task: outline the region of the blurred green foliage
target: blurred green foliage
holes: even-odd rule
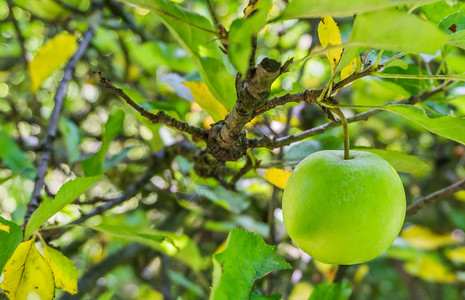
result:
[[[71,179],[103,173],[103,177],[77,200],[66,206],[46,224],[67,224],[106,202],[121,195],[151,168],[155,173],[123,203],[86,221],[85,226],[76,226],[51,243],[75,263],[80,276],[94,279],[85,299],[161,299],[169,295],[174,299],[206,299],[211,291],[214,266],[221,257],[228,258],[226,240],[231,229],[240,227],[277,246],[277,254],[291,265],[292,269],[274,272],[265,277],[255,276],[251,299],[308,299],[312,291],[346,294],[350,283],[353,299],[463,299],[465,295],[465,195],[460,192],[407,218],[404,231],[385,254],[365,264],[350,267],[342,284],[325,286],[335,277],[336,266],[321,264],[302,252],[288,237],[282,221],[281,190],[263,180],[264,170],[271,168],[291,169],[298,161],[315,151],[342,148],[342,130],[337,128],[278,150],[254,149],[250,154],[260,165],[246,173],[237,183],[238,192],[226,190],[212,178],[201,178],[196,174],[190,153],[179,153],[155,165],[151,163],[161,150],[185,139],[185,135],[165,126],[151,123],[102,87],[92,72],[100,70],[140,105],[154,113],[160,111],[207,130],[214,121],[182,82],[203,81],[219,102],[230,111],[236,99],[234,87],[235,72],[247,70],[250,44],[241,42],[258,33],[257,62],[267,57],[283,62],[292,57],[300,60],[319,44],[317,30],[319,19],[309,9],[306,13],[300,9],[314,2],[329,5],[331,1],[291,1],[292,6],[286,10],[286,0],[261,1],[270,6],[268,20],[276,19],[284,11],[286,20],[266,23],[266,15],[257,14],[252,25],[241,19],[249,1],[211,1],[218,20],[231,35],[229,56],[221,51],[226,45],[210,31],[215,31],[205,0],[126,1],[144,6],[140,7],[104,0],[103,21],[83,58],[78,63],[67,91],[59,125],[59,133],[53,145],[53,157],[45,178],[44,198],[54,197],[62,185]],[[52,38],[65,31],[80,38],[88,26],[91,0],[15,0],[13,11],[24,39],[24,54],[6,1],[0,2],[0,216],[21,225],[32,192],[41,145],[54,104],[55,90],[63,75],[62,68],[54,72],[34,94],[27,65]],[[444,93],[438,93],[419,105],[427,114],[415,107],[394,109],[350,125],[351,143],[354,147],[374,148],[397,160],[409,203],[465,177],[464,128],[458,125],[451,136],[450,123],[440,123],[444,119],[462,124],[465,113],[465,85],[458,81]],[[412,33],[417,27],[405,28],[411,40],[408,50],[425,49],[442,43],[443,34],[448,42],[435,54],[407,54],[384,70],[385,74],[428,75],[465,73],[463,4],[459,1],[428,1],[415,6],[400,6],[390,18],[401,12],[406,19],[427,23],[438,32],[433,44],[418,44]],[[422,93],[439,84],[438,80],[363,77],[338,93],[337,98],[343,105],[381,105]],[[329,122],[317,106],[305,103],[288,103],[258,117],[247,125],[248,138],[296,133]],[[320,55],[296,65],[273,83],[270,97],[323,88],[332,75],[327,57]],[[380,24],[381,31],[372,30],[373,36],[351,37],[357,42],[371,42],[380,33],[397,35],[407,24],[400,23],[391,28],[395,20],[386,18]],[[336,17],[343,42],[349,41],[354,22],[349,13]],[[363,63],[374,62],[380,52],[364,46],[348,53],[355,57],[359,52]],[[414,110],[422,121],[415,123],[402,118],[403,110]],[[381,1],[356,1],[349,11],[360,12],[358,5],[386,5]],[[89,275],[101,264],[115,264],[95,279]],[[237,173],[247,162],[243,159],[225,165]],[[156,13],[158,9],[169,11],[184,23]],[[128,248],[133,241],[153,246],[148,249]],[[381,65],[397,53],[386,50],[381,57]],[[402,156],[416,156],[413,166],[403,164]],[[347,117],[363,111],[357,108],[344,108]],[[429,171],[406,172],[406,168],[425,169]],[[438,133],[437,126],[448,134]],[[192,141],[204,147],[203,141]],[[248,245],[240,245],[249,253]],[[455,23],[455,33],[449,29]],[[418,1],[404,1],[415,5]]]

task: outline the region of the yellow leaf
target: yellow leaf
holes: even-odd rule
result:
[[[446,255],[450,260],[461,263],[465,263],[465,247],[460,247],[458,248],[452,249],[447,251],[446,254]]]
[[[294,287],[288,298],[288,300],[294,300],[309,299],[310,296],[313,290],[313,286],[309,283],[304,281],[299,281]]]
[[[369,266],[366,264],[361,264],[357,269],[354,275],[354,282],[357,283],[361,283],[363,279],[369,272]]]
[[[56,288],[60,288],[67,292],[72,294],[76,294],[78,290],[77,283],[78,278],[78,274],[77,270],[73,264],[68,258],[58,251],[50,247],[46,246],[43,252],[45,260],[48,262],[52,269],[53,275],[54,275]]]
[[[426,281],[433,282],[450,283],[455,282],[456,278],[454,273],[451,272],[448,268],[435,258],[428,256],[423,257],[409,261],[404,264],[404,268],[406,272],[414,276],[416,276]]]
[[[218,101],[209,90],[207,86],[204,82],[196,81],[190,81],[188,82],[183,82],[184,85],[189,88],[191,92],[194,99],[200,107],[206,111],[213,119],[216,122],[225,118],[228,113],[228,111],[223,104]]]
[[[463,191],[459,191],[454,194],[454,196],[457,200],[462,201],[464,201],[465,203],[465,190],[461,190]]]
[[[337,25],[333,18],[329,16],[324,16],[320,22],[318,28],[318,36],[321,44],[323,48],[340,45],[342,44],[340,33]],[[342,52],[342,48],[338,48],[326,51],[326,54],[330,62],[332,72],[334,72],[336,65],[340,59]]]
[[[341,79],[344,79],[348,77],[354,73],[356,71],[357,67],[357,62],[358,62],[357,58],[354,58],[350,63],[341,70]]]
[[[3,270],[4,280],[0,285],[0,287],[11,300],[19,300],[28,299],[28,295],[36,293],[43,300],[48,300],[54,298],[54,279],[51,268],[47,262],[38,251],[32,240],[24,242],[19,245]]]
[[[8,233],[10,232],[10,227],[11,226],[0,223],[0,230],[4,231]]]
[[[404,229],[401,234],[401,237],[405,239],[409,245],[415,248],[427,250],[432,250],[440,247],[457,243],[452,237],[451,233],[442,234],[438,234],[434,232],[428,228],[416,225],[411,225]]]
[[[326,280],[331,281],[333,281],[334,277],[335,277],[338,266],[334,264],[329,264],[323,263],[317,260],[315,260],[313,261],[316,268],[322,273]]]
[[[274,168],[272,168],[267,170],[266,169],[264,179],[276,186],[282,189],[284,189],[291,173],[290,171]]]
[[[76,36],[68,33],[60,33],[45,44],[39,51],[32,61],[28,65],[30,75],[32,92],[35,93],[41,85],[45,79],[52,75],[54,71],[61,67],[73,54],[76,50],[77,46]]]

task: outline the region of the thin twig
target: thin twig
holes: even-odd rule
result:
[[[371,75],[381,78],[385,78],[406,79],[412,79],[425,80],[429,79],[440,80],[452,80],[465,81],[465,77],[461,76],[462,74],[440,75],[426,75],[404,74],[391,74],[376,72],[372,72]]]
[[[44,148],[42,155],[39,161],[38,168],[33,191],[27,209],[25,216],[24,224],[26,224],[32,214],[39,206],[41,199],[41,191],[44,185],[44,180],[52,153],[53,143],[56,136],[59,118],[64,102],[64,98],[66,94],[68,82],[71,80],[76,64],[84,54],[90,42],[101,19],[101,13],[99,9],[96,15],[96,19],[89,23],[91,24],[85,33],[83,39],[78,48],[65,67],[63,78],[58,85],[54,99],[55,104],[49,121],[46,135],[43,142]]]
[[[465,178],[447,187],[440,190],[434,192],[426,196],[419,199],[412,204],[407,208],[406,216],[410,216],[414,214],[424,207],[428,205],[433,204],[437,202],[443,198],[451,195],[458,191],[465,189]]]
[[[299,93],[293,94],[288,94],[281,96],[272,98],[266,101],[263,106],[255,110],[254,117],[264,113],[265,112],[273,109],[278,106],[283,105],[287,103],[294,102],[299,102],[316,103],[316,100],[323,90],[307,90]]]
[[[130,199],[136,195],[139,191],[156,173],[160,171],[158,168],[151,166],[148,170],[143,176],[143,177],[138,180],[134,183],[127,187],[121,195],[115,198],[107,200],[103,205],[97,207],[88,213],[83,215],[74,221],[68,225],[74,225],[83,223],[86,220],[96,215],[100,215],[114,207],[115,207],[121,204],[125,201]]]
[[[209,12],[211,18],[216,29],[220,28],[219,27],[219,24],[218,19],[215,12],[213,5],[211,2],[211,0],[206,0],[206,2]]]
[[[126,11],[123,7],[123,4],[115,1],[113,0],[105,0],[106,5],[114,14],[118,16],[125,22],[129,29],[138,34],[141,38],[142,42],[145,42],[151,39],[149,33],[142,27],[137,24],[133,16],[127,12]]]
[[[13,0],[7,0],[7,3],[9,8],[10,14],[10,18],[14,26],[19,43],[20,46],[22,59],[27,69],[29,64],[27,56],[27,51],[25,47],[25,40],[20,28],[19,24],[14,14],[14,10],[13,9],[14,5],[12,1]],[[35,115],[40,115],[41,103],[38,101],[35,93],[32,94],[33,111]],[[25,73],[29,74],[29,71]]]
[[[172,299],[171,292],[171,285],[172,287],[171,281],[169,276],[170,264],[170,257],[165,254],[161,254],[160,256],[161,260],[161,272],[162,290],[163,300],[168,300]]]
[[[123,54],[124,60],[124,69],[123,80],[126,81],[128,80],[129,76],[129,72],[131,64],[131,60],[129,52],[129,50],[124,39],[121,34],[118,34],[118,41]]]
[[[23,60],[25,61],[26,66],[28,65],[27,52],[25,46],[25,40],[23,35],[19,26],[19,24],[14,14],[14,10],[13,9],[14,5],[12,1],[13,0],[7,0],[7,4],[10,12],[10,18],[14,26],[19,43]]]
[[[174,128],[180,131],[185,132],[193,136],[202,140],[206,140],[208,137],[207,133],[203,129],[196,127],[192,126],[184,122],[179,121],[163,112],[164,111],[160,111],[156,114],[153,114],[140,106],[126,94],[123,90],[116,87],[105,77],[103,75],[101,71],[97,71],[96,73],[100,81],[106,88],[110,90],[124,100],[144,117],[150,121],[155,124],[163,124]]]
[[[228,184],[233,187],[235,187],[236,184],[239,180],[242,177],[249,171],[254,167],[252,160],[250,156],[247,156],[247,160],[245,165],[241,168],[238,173],[235,174]]]

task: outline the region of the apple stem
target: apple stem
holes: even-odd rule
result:
[[[332,111],[338,115],[341,121],[343,127],[344,137],[344,159],[350,159],[349,152],[350,144],[348,127],[348,123],[343,113],[340,108],[332,108]]]

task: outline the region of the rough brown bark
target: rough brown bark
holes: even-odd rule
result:
[[[219,160],[226,161],[235,161],[246,154],[247,146],[247,140],[245,136],[244,126],[255,116],[255,110],[264,105],[271,91],[271,85],[282,72],[281,64],[274,60],[265,58],[257,67],[249,70],[245,78],[241,79],[239,74],[236,81],[237,100],[232,110],[226,117],[224,121],[220,121],[213,125],[209,133],[209,137],[207,141],[207,148],[209,153]]]

